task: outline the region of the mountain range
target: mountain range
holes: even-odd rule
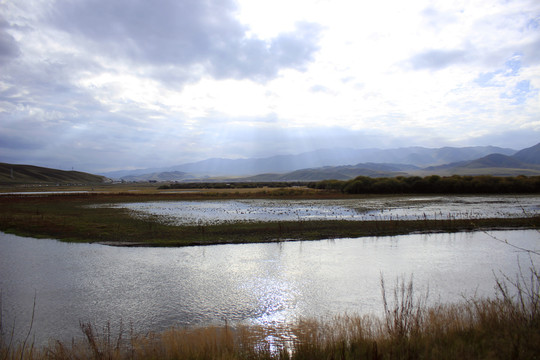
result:
[[[444,175],[455,174],[472,175],[487,174],[503,176],[520,175],[538,175],[540,171],[540,143],[532,147],[521,150],[510,156],[504,155],[499,153],[495,153],[470,161],[462,161],[439,166],[433,166],[422,169],[427,172],[436,173]]]
[[[232,159],[214,158],[165,168],[143,169],[111,172],[101,174],[111,178],[130,180],[140,179],[141,174],[146,178],[155,177],[160,173],[168,173],[179,172],[195,178],[227,176],[251,176],[266,173],[285,173],[299,170],[335,166],[351,166],[361,163],[395,164],[415,166],[420,168],[476,159],[494,153],[498,153],[511,156],[516,153],[516,150],[490,146],[478,146],[476,147],[449,147],[437,148],[411,147],[392,149],[360,149],[342,148],[324,149],[292,155],[280,155],[264,158]]]
[[[321,150],[293,155],[282,155],[259,159],[212,159],[161,169],[144,169],[95,175],[76,171],[65,171],[35,166],[0,163],[0,185],[40,183],[56,184],[83,183],[102,183],[114,178],[129,181],[185,181],[189,182],[202,181],[208,182],[215,181],[315,181],[329,179],[347,180],[359,176],[384,177],[407,176],[415,175],[424,176],[435,174],[446,176],[455,174],[464,175],[479,175],[486,174],[499,176],[540,175],[540,144],[518,151],[510,149],[493,147],[440,148],[434,149],[415,147],[385,150],[375,149],[337,149]]]
[[[144,169],[103,173],[107,177],[132,181],[285,181],[313,181],[325,179],[349,179],[360,175],[377,177],[438,174],[442,175],[463,174],[477,175],[486,174],[505,176],[520,175],[540,175],[540,144],[518,151],[512,149],[489,146],[429,148],[419,147],[410,147],[394,149],[359,149],[339,148],[319,150],[292,155],[279,155],[265,158],[231,159],[214,158],[192,163],[188,163],[166,168]]]

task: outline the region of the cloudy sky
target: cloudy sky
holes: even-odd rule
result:
[[[0,161],[95,172],[173,165],[215,157],[240,158],[295,153],[330,147],[377,148],[491,145],[520,149],[540,143],[540,2],[536,0],[380,1],[338,0],[42,0],[0,1]]]

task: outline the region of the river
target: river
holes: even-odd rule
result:
[[[322,318],[340,314],[379,314],[382,310],[380,280],[382,275],[390,289],[398,277],[413,278],[416,291],[421,295],[429,289],[429,301],[457,302],[470,297],[494,296],[495,277],[504,274],[513,277],[519,272],[519,263],[526,272],[531,263],[530,257],[509,244],[528,249],[539,249],[540,233],[534,230],[418,234],[389,237],[372,237],[257,244],[198,246],[179,248],[124,248],[93,244],[63,243],[55,240],[26,238],[0,233],[0,288],[2,292],[2,318],[5,337],[14,329],[15,338],[21,340],[28,333],[35,298],[35,315],[32,327],[32,335],[37,345],[43,345],[50,339],[68,341],[81,335],[79,321],[89,321],[101,328],[107,323],[131,325],[135,332],[159,331],[175,326],[242,323],[269,326],[282,326],[306,317]],[[538,266],[537,256],[531,260]]]

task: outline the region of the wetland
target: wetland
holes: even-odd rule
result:
[[[407,234],[417,232],[449,232],[494,229],[521,228],[536,228],[540,223],[540,199],[539,195],[387,195],[346,195],[308,189],[278,189],[255,192],[194,192],[178,193],[162,192],[154,193],[132,192],[114,193],[100,192],[78,193],[59,193],[35,195],[8,194],[0,196],[0,231],[26,236],[53,238],[70,242],[98,242],[112,245],[135,246],[175,246],[234,243],[264,242]]]
[[[393,284],[399,278],[414,278],[416,292],[429,295],[425,309],[442,304],[460,303],[468,299],[490,299],[497,294],[497,278],[514,275],[529,267],[538,268],[540,209],[540,195],[348,195],[310,189],[225,190],[112,192],[87,190],[20,193],[6,193],[0,197],[0,282],[3,326],[12,330],[14,341],[22,341],[32,323],[32,339],[36,346],[44,346],[52,341],[82,341],[81,324],[93,324],[98,328],[110,326],[116,331],[126,325],[138,334],[165,333],[172,328],[206,329],[248,326],[259,331],[265,344],[295,342],[300,333],[291,330],[301,322],[315,320],[329,325],[335,318],[359,319],[366,315],[385,316],[381,287],[381,277]]]

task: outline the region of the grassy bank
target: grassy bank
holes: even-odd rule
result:
[[[396,284],[393,291],[387,291],[382,281],[384,315],[380,317],[368,316],[341,316],[329,321],[303,320],[286,329],[266,329],[258,327],[234,327],[174,328],[164,332],[140,335],[131,330],[112,330],[108,324],[102,330],[88,323],[80,324],[85,340],[66,343],[52,340],[45,348],[34,348],[29,341],[13,345],[8,339],[0,342],[0,359],[233,359],[537,359],[540,353],[540,281],[538,272],[532,269],[530,276],[519,276],[515,282],[509,280],[497,281],[499,292],[495,299],[469,300],[461,304],[426,306],[427,295],[421,296],[414,292],[412,280],[408,282],[402,280]],[[271,341],[281,337],[284,341]]]
[[[353,221],[340,220],[257,222],[234,223],[214,225],[186,226],[174,226],[163,224],[153,217],[138,218],[131,216],[128,210],[120,208],[101,207],[94,205],[130,202],[177,200],[217,199],[247,198],[320,199],[342,197],[347,195],[301,189],[279,189],[254,192],[243,192],[163,193],[110,193],[60,194],[44,196],[0,196],[0,231],[26,236],[53,238],[71,242],[96,242],[119,245],[154,246],[178,246],[206,244],[260,242],[292,240],[306,240],[347,237],[398,235],[416,232],[450,232],[486,229],[515,228],[538,228],[540,224],[540,216],[517,218],[432,220],[428,219],[406,220]]]

